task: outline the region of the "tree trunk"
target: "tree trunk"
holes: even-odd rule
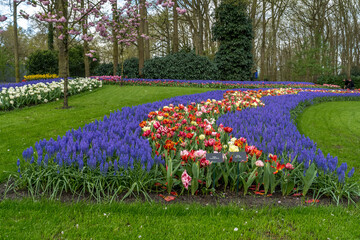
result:
[[[164,10],[166,11],[166,18],[165,22],[166,21],[165,25],[166,35],[166,55],[170,54],[171,50],[171,41],[170,37],[171,33],[170,32],[170,24],[169,15],[169,11],[168,9]]]
[[[89,48],[87,40],[84,40],[83,48],[84,52],[84,62],[85,73],[85,77],[90,77],[90,68],[89,57],[85,55],[86,54],[89,52]],[[86,16],[82,22],[83,35],[87,36],[87,28],[83,26],[85,25],[83,24],[87,24],[87,18]],[[81,0],[81,7],[84,8],[84,0]]]
[[[265,57],[266,43],[265,38],[266,40],[266,5],[265,1],[263,1],[262,16],[262,32],[261,47],[260,66],[260,80],[263,81],[265,76],[265,67],[266,69],[265,62]]]
[[[116,0],[113,4],[112,2],[112,10],[113,18],[115,22],[115,25],[114,23],[112,28],[113,46],[113,76],[116,76],[118,71],[118,61],[119,57],[118,48],[118,40],[116,36],[117,34],[116,27],[118,23],[118,19],[116,11],[117,11],[117,2]]]
[[[142,72],[144,65],[144,40],[142,36],[140,35],[144,34],[145,28],[145,10],[146,12],[145,0],[140,0],[140,18],[141,18],[140,22],[138,40],[138,48],[139,66],[139,76],[142,77],[143,77],[143,72]]]
[[[89,52],[89,48],[88,43],[87,41],[84,41],[84,62],[85,73],[85,77],[90,77],[90,66],[89,57],[85,55],[86,54]]]
[[[58,39],[59,53],[59,77],[64,79],[64,95],[63,108],[65,109],[69,108],[68,103],[68,88],[69,66],[69,54],[68,50],[69,39],[69,35],[66,30],[62,32],[63,38],[64,39]],[[67,4],[67,2],[63,0],[59,0],[57,7],[57,12],[62,11],[65,18],[66,19],[68,19]],[[64,29],[68,29],[68,23],[67,20],[64,24]]]
[[[150,40],[151,39],[147,38],[143,41],[145,42],[145,47],[144,60],[149,60],[150,58]],[[149,25],[147,17],[147,11],[145,11],[145,20],[146,18],[145,25],[145,35],[148,36],[149,36]]]
[[[69,63],[68,44],[68,35],[66,32],[64,35],[64,39],[62,40],[59,39],[58,43],[59,47],[59,77],[64,79],[64,97],[63,108],[68,108],[68,97],[67,99],[68,92],[68,80],[69,74],[68,76],[69,69],[68,71],[69,67],[68,61]]]
[[[272,66],[272,81],[276,81],[277,75],[277,45],[276,47],[277,39],[276,25],[275,10],[275,4],[273,0],[271,3],[272,21],[271,28],[272,26],[272,44],[271,48],[272,60],[271,58]]]
[[[198,20],[199,25],[198,30],[198,40],[199,46],[198,44],[199,50],[198,49],[199,55],[203,55],[204,48],[203,31],[204,33],[203,18],[201,7],[201,0],[197,0]]]
[[[53,23],[49,22],[51,23],[48,23],[48,50],[49,50],[53,51],[54,49],[54,34]]]
[[[13,2],[13,21],[14,25],[13,29],[14,33],[14,49],[15,67],[15,75],[16,83],[19,83],[20,81],[20,76],[19,57],[19,49],[18,38],[17,19],[17,7],[18,3],[17,2]]]
[[[254,61],[254,67],[256,71],[257,69],[257,65],[256,67],[258,60],[257,62],[256,48],[255,44],[256,32],[256,16],[257,4],[257,0],[253,0],[252,3],[251,8],[250,17],[252,21],[252,30],[253,34],[252,43],[252,53]]]
[[[116,76],[118,71],[118,61],[119,57],[118,48],[118,42],[117,40],[115,31],[113,29],[113,76]]]
[[[123,80],[124,76],[124,48],[122,43],[121,42],[120,47],[121,63],[121,77]]]
[[[178,19],[178,13],[176,9],[178,7],[177,2],[177,0],[174,0],[173,13],[173,47],[172,52],[175,53],[179,51],[179,40]]]

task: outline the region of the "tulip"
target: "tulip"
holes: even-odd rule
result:
[[[259,167],[264,167],[264,165],[263,161],[259,160],[258,159],[255,163],[256,166]]]

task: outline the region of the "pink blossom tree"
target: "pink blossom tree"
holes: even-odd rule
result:
[[[88,24],[87,19],[92,16],[95,20],[100,17],[100,10],[108,0],[90,0],[86,2],[82,0],[33,0],[29,2],[34,6],[42,6],[40,12],[36,13],[35,17],[39,20],[47,23],[51,23],[55,25],[55,35],[58,39],[59,55],[59,76],[64,78],[64,101],[63,108],[68,108],[68,98],[67,98],[69,70],[69,47],[72,41],[80,38],[86,42],[92,41],[92,37],[87,35],[87,29],[95,25],[93,22]],[[53,8],[46,8],[50,5],[56,6]]]
[[[134,4],[132,0],[126,0],[124,5],[120,8],[117,7],[117,0],[110,0],[111,4],[112,12],[112,18],[104,14],[101,19],[97,24],[96,28],[102,37],[113,44],[113,74],[116,75],[118,70],[119,48],[120,44],[120,55],[122,59],[121,75],[123,75],[123,64],[124,60],[123,57],[124,47],[129,46],[133,43],[137,41],[139,22],[140,20],[138,12],[138,5]]]
[[[18,14],[18,8],[21,3],[25,1],[26,0],[13,0],[15,1],[10,1],[9,2],[10,8],[12,7],[13,17],[13,24],[14,44],[14,56],[15,74],[15,78],[17,83],[20,82],[20,76],[19,57],[18,28],[17,24]],[[0,22],[3,22],[7,20],[7,17],[4,15],[0,15]],[[0,33],[2,30],[3,29],[0,29]],[[11,6],[11,2],[12,2],[12,5]],[[21,11],[20,14],[22,13]]]

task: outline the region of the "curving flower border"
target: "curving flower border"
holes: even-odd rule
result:
[[[100,79],[106,84],[113,84],[135,86],[154,86],[177,87],[190,87],[211,88],[228,89],[247,88],[251,89],[258,88],[279,88],[283,87],[300,88],[316,88],[339,89],[341,86],[324,84],[324,85],[315,84],[310,82],[285,82],[287,81],[279,82],[257,81],[230,81],[208,80],[186,80],[164,79],[147,79],[127,78],[123,78],[120,76],[98,76],[94,78]]]
[[[306,171],[313,161],[324,173],[331,173],[336,171],[340,182],[344,181],[347,166],[345,162],[337,168],[337,159],[328,155],[326,159],[322,153],[310,139],[300,136],[290,117],[290,110],[302,101],[331,94],[344,94],[338,90],[320,90],[302,89],[298,90],[290,89],[270,90],[244,91],[229,91],[224,94],[224,100],[209,100],[198,103],[192,102],[188,107],[181,104],[177,106],[171,105],[165,106],[158,111],[150,112],[147,119],[139,124],[143,132],[142,136],[148,138],[155,154],[168,159],[181,159],[184,166],[189,163],[198,163],[201,168],[207,167],[211,164],[206,158],[206,153],[223,152],[228,155],[232,152],[244,151],[251,157],[261,158],[263,149],[270,157],[265,156],[266,162],[271,162],[274,169],[272,173],[276,174],[283,169],[291,170],[295,167],[289,162],[285,164],[278,162],[276,154],[289,156],[297,159],[297,163],[304,163]],[[282,96],[277,98],[268,97],[273,100],[280,99],[284,101],[270,104],[272,115],[265,115],[269,112],[269,108],[256,108],[265,105],[260,99],[264,96]],[[255,166],[263,168],[264,164],[260,159],[255,162]],[[354,168],[348,173],[350,178],[354,172]],[[247,137],[251,140],[252,147],[248,145]],[[260,116],[256,113],[266,113]],[[260,146],[260,151],[256,146]],[[264,138],[263,133],[267,134]],[[214,122],[218,119],[217,124]],[[233,133],[235,137],[229,133]],[[273,143],[281,143],[277,145]]]
[[[241,120],[245,115],[258,116],[257,111],[268,112],[267,107],[253,108],[231,113],[231,111],[239,110],[248,105],[256,106],[262,104],[259,98],[268,95],[278,95],[301,92],[300,94],[264,98],[264,104],[269,105],[269,99],[274,99],[276,106],[280,107],[282,103],[275,101],[281,99],[286,102],[287,97],[295,98],[299,97],[297,101],[292,101],[290,105],[286,105],[286,111],[290,110],[302,101],[304,93],[307,99],[322,96],[331,96],[338,94],[342,96],[359,96],[359,93],[345,94],[341,91],[329,90],[302,90],[285,89],[281,90],[263,90],[243,92],[239,91],[215,91],[198,94],[176,97],[153,103],[145,104],[133,107],[126,107],[119,111],[110,114],[110,117],[104,117],[103,121],[96,121],[76,130],[68,131],[64,137],[58,136],[57,140],[41,140],[35,144],[35,150],[32,146],[23,152],[23,159],[29,163],[44,167],[50,164],[54,164],[61,168],[75,167],[80,171],[85,167],[107,174],[118,174],[122,171],[133,167],[135,162],[139,162],[143,167],[149,170],[156,164],[164,164],[164,159],[153,151],[154,143],[138,136],[147,132],[140,129],[138,124],[149,116],[149,111],[154,112],[165,106],[184,106],[191,102],[194,110],[199,110],[209,102],[203,99],[215,99],[210,102],[221,102],[221,108],[217,109],[215,115],[225,114],[216,121],[232,127],[232,134],[238,139],[232,139],[226,132],[231,133],[230,128],[219,125],[219,130],[215,137],[222,136],[228,140],[227,148],[235,148],[242,143],[245,147],[245,139],[240,139],[241,135],[247,138],[247,142],[257,146],[260,150],[255,147],[248,147],[247,151],[259,155],[261,150],[270,153],[281,154],[285,148],[283,144],[270,140],[268,145],[261,138],[255,139],[252,132],[241,132],[242,127],[249,125],[235,120],[241,113]],[[220,149],[216,141],[208,139],[206,146],[204,137],[204,147],[215,151]],[[301,140],[300,144],[304,144],[307,155],[310,151],[317,152],[314,147],[306,147],[312,142],[308,140]],[[188,131],[185,136],[189,141],[194,138],[194,142],[203,137],[201,133],[197,136]],[[173,148],[175,144],[165,140],[163,146],[166,151]],[[205,136],[209,136],[205,131],[208,125],[204,124],[205,119],[201,128]],[[183,159],[185,155],[178,151],[179,156]],[[22,163],[18,160],[19,172]],[[155,131],[154,123],[151,123],[151,128]],[[204,154],[198,151],[199,158]],[[202,105],[197,108],[196,101]],[[187,150],[189,156],[193,149]],[[285,118],[286,122],[290,122],[290,118]],[[193,136],[188,139],[188,132]],[[207,122],[215,122],[210,118]],[[264,121],[271,119],[267,116]],[[226,99],[222,99],[225,92]],[[170,134],[164,130],[165,135]],[[265,133],[264,129],[258,129]],[[224,143],[220,147],[224,149]],[[244,101],[243,97],[249,100]],[[279,132],[284,133],[285,129]],[[262,96],[257,96],[260,92]],[[202,113],[205,117],[207,113]],[[209,164],[205,161],[204,165]]]

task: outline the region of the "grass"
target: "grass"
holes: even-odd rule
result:
[[[76,129],[96,119],[101,119],[106,115],[115,110],[120,109],[125,106],[131,106],[145,103],[152,102],[179,95],[184,95],[205,92],[212,89],[192,88],[177,88],[173,87],[169,88],[161,87],[130,87],[106,86],[93,92],[89,92],[74,96],[69,98],[69,104],[72,108],[65,110],[61,108],[63,102],[54,102],[36,106],[28,107],[8,112],[0,112],[0,183],[9,175],[9,171],[16,171],[16,162],[17,158],[21,157],[24,149],[35,144],[36,141],[43,139],[57,138],[58,135],[63,136],[67,130],[74,128]]]
[[[316,206],[308,206],[291,208],[277,207],[250,208],[235,206],[208,206],[177,204],[168,205],[162,204],[134,203],[130,204],[120,203],[105,204],[67,203],[45,200],[34,202],[26,198],[25,200],[5,200],[0,202],[0,239],[140,239],[283,239],[360,239],[360,230],[359,226],[360,210],[354,207]],[[34,144],[37,140],[62,135],[69,129],[80,127],[87,123],[100,118],[118,108],[159,100],[177,95],[208,91],[210,89],[106,86],[102,90],[70,97],[70,104],[73,108],[66,110],[56,109],[62,104],[57,102],[26,108],[10,112],[0,113],[0,179],[4,180],[7,175],[6,170],[16,171],[16,158],[21,155],[24,148]],[[342,158],[329,144],[329,150],[319,143],[324,153],[330,152],[353,165],[358,162],[349,158],[356,150],[354,146],[356,139],[349,138],[359,130],[359,106],[353,106],[351,101],[339,106],[337,110],[347,107],[341,114],[333,114],[333,120],[340,116],[343,130],[336,130],[351,140],[352,147],[337,140],[342,149],[348,148],[350,152],[345,151]],[[319,126],[312,128],[311,121],[328,127],[322,130],[341,135],[334,130],[338,124],[331,125],[330,115],[317,119],[335,108],[333,105],[327,110],[321,110],[326,103],[308,109],[298,119],[301,131],[318,131]],[[320,134],[315,132],[315,136],[309,136],[316,141],[320,141],[315,137]],[[309,111],[314,111],[313,115],[307,115]],[[341,104],[339,101],[329,104]],[[346,114],[350,120],[345,121]],[[329,138],[324,134],[325,140]]]
[[[348,169],[355,167],[355,177],[360,180],[360,117],[360,101],[342,101],[340,102],[328,102],[315,105],[307,108],[297,119],[297,126],[300,132],[314,141],[326,156],[329,153],[334,156],[338,156],[339,162],[347,162],[348,166]]]
[[[281,207],[247,208],[236,206],[208,206],[175,204],[171,205],[135,203],[131,204],[119,203],[114,203],[110,205],[77,203],[72,205],[56,202],[50,202],[46,201],[34,202],[28,200],[16,201],[7,200],[0,203],[0,220],[1,224],[0,233],[0,239],[136,239],[269,239],[360,239],[360,233],[359,222],[360,212],[353,208],[333,207],[297,207],[289,209]]]

